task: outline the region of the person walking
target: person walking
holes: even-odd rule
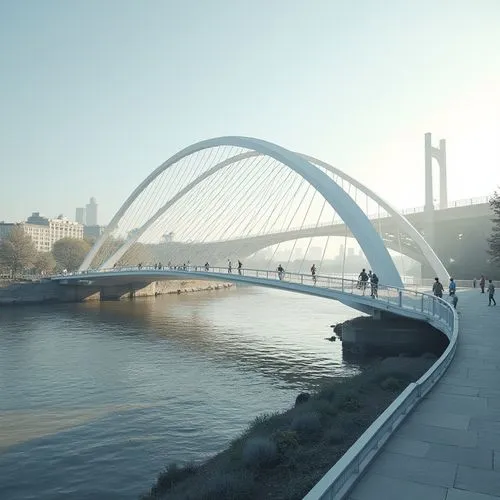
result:
[[[277,268],[278,276],[279,280],[282,280],[284,276],[284,269],[280,263]]]
[[[477,280],[474,276],[473,283],[473,288],[476,288],[477,282]]]
[[[480,282],[479,280],[479,284],[481,291],[481,293],[485,294],[485,279],[484,275],[481,275]]]
[[[238,274],[241,275],[242,273],[242,267],[243,265],[241,261],[239,260],[238,259],[238,264],[237,268],[238,270]]]
[[[316,284],[316,267],[314,263],[311,267],[311,273],[312,279],[314,284]]]
[[[489,280],[488,289],[488,300],[489,298],[488,306],[491,306],[493,302],[493,306],[496,306],[496,302],[494,298],[495,288],[495,287],[491,279]]]
[[[379,279],[375,272],[373,273],[370,280],[371,288],[371,297],[374,298],[378,298],[378,287]]]
[[[232,273],[232,264],[231,260],[228,259],[228,273]]]
[[[455,295],[456,291],[456,284],[453,278],[450,278],[449,289],[449,294],[452,298]]]
[[[438,277],[436,277],[432,289],[434,295],[440,298],[442,298],[443,294],[443,286]]]

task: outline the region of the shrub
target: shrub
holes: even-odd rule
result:
[[[321,422],[319,416],[316,412],[310,412],[297,415],[293,420],[291,424],[292,431],[296,431],[301,438],[306,438],[313,439],[318,438],[321,434],[322,429]]]
[[[325,399],[313,399],[310,403],[310,408],[319,414],[331,417],[337,415],[338,409],[336,405],[332,401]]]
[[[270,438],[256,437],[254,438],[250,438],[243,444],[242,456],[244,464],[248,467],[253,469],[257,469],[272,465],[276,461],[278,456],[276,445]]]
[[[310,394],[308,393],[301,393],[296,397],[295,404],[296,407],[306,402],[310,399]]]
[[[297,432],[288,430],[278,430],[273,434],[272,438],[276,445],[279,453],[285,454],[288,450],[298,448],[299,444]]]
[[[338,428],[332,428],[327,431],[325,438],[328,443],[333,444],[338,444],[342,443],[345,439],[345,435],[343,431]]]
[[[170,463],[164,471],[159,474],[156,484],[151,489],[150,495],[154,497],[158,494],[168,490],[188,477],[196,473],[198,467],[192,463],[189,463],[182,467],[180,467],[175,463]]]
[[[361,407],[362,406],[359,400],[355,394],[346,394],[343,398],[340,404],[340,408],[348,412],[353,412],[358,411]]]
[[[281,414],[277,412],[273,413],[265,413],[256,417],[243,434],[243,437],[255,433],[257,433],[265,435],[269,434],[276,429],[280,427],[288,426],[290,422],[290,416],[286,414]]]
[[[201,500],[250,500],[255,498],[256,483],[252,475],[247,473],[222,473],[212,478],[205,484],[203,494],[195,497]]]
[[[384,390],[390,391],[394,392],[403,389],[408,384],[404,381],[395,377],[388,377],[380,382],[380,387]]]
[[[319,398],[324,400],[333,401],[334,401],[337,393],[337,387],[333,386],[332,384],[321,389],[318,395]]]

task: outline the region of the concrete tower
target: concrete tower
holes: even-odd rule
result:
[[[75,213],[75,221],[79,223],[85,225],[85,208],[81,207],[77,207]]]
[[[90,200],[89,204],[86,205],[86,225],[89,226],[97,226],[97,208],[98,206],[94,197],[91,197]]]
[[[439,148],[433,147],[431,133],[426,133],[425,136],[425,211],[429,211],[434,210],[433,193],[432,164],[432,158],[436,159],[440,168],[439,185],[440,191],[439,208],[444,209],[448,207],[447,188],[446,154],[446,141],[442,138],[439,143]]]

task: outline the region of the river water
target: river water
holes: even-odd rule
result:
[[[312,389],[324,377],[354,375],[360,368],[342,360],[341,343],[324,340],[332,334],[329,325],[359,315],[354,311],[334,301],[248,286],[229,289],[129,301],[6,308],[0,309],[0,500],[54,500],[61,499],[94,500],[135,499],[151,485],[160,470],[170,462],[198,461],[220,451],[259,414],[289,408],[299,391]]]

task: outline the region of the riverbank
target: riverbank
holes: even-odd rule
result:
[[[227,449],[202,464],[169,465],[159,476],[149,493],[142,496],[143,500],[161,499],[208,500],[271,498],[277,500],[299,500],[310,490],[408,384],[416,380],[427,371],[437,358],[433,354],[412,358],[406,357],[388,358],[374,363],[361,374],[348,379],[336,379],[324,384],[313,394],[299,394],[292,408],[282,413],[269,414],[257,417],[244,433],[232,442]]]
[[[107,296],[101,290],[80,286],[67,286],[48,280],[37,282],[28,282],[24,281],[12,282],[5,286],[0,288],[0,306],[69,302],[80,302],[90,300],[105,300]],[[112,297],[113,300],[130,299],[137,297],[148,297],[166,294],[174,294],[189,293],[222,289],[231,287],[232,283],[216,281],[184,280],[167,280],[123,289]]]

